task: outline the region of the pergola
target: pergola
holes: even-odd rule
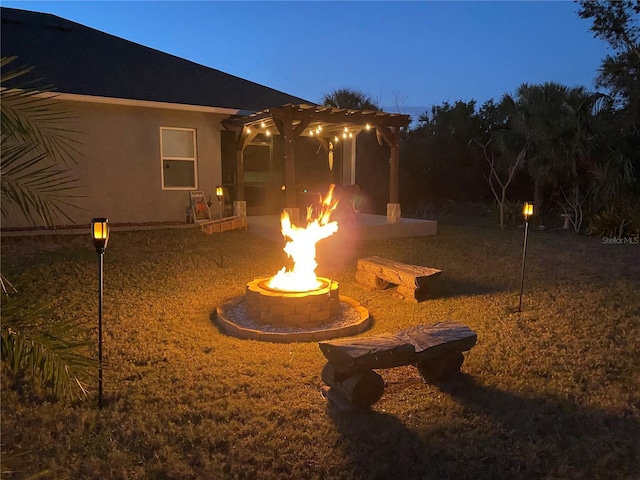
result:
[[[227,119],[223,121],[223,127],[236,132],[237,200],[244,201],[244,163],[243,152],[246,146],[259,134],[280,134],[284,140],[284,152],[286,199],[286,207],[292,208],[296,207],[295,160],[294,146],[296,138],[303,136],[316,138],[327,152],[332,151],[335,143],[346,138],[354,138],[360,131],[375,129],[379,145],[386,143],[390,148],[390,204],[398,204],[399,148],[401,128],[408,127],[410,120],[408,115],[390,113],[368,110],[356,110],[304,104],[294,105],[288,104],[279,107],[275,107],[251,114]]]

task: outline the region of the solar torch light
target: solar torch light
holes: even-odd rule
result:
[[[99,288],[98,319],[99,319],[98,340],[98,357],[99,363],[98,378],[99,394],[98,399],[99,409],[102,409],[103,403],[103,382],[102,371],[103,367],[102,348],[102,328],[103,306],[103,270],[104,254],[109,236],[109,231],[108,220],[105,218],[93,218],[91,222],[91,234],[94,245],[99,257],[99,268],[98,272]]]
[[[219,206],[219,215],[220,223],[219,221],[220,235],[220,267],[223,268],[223,252],[222,235],[223,231],[222,224],[222,202],[224,194],[223,186],[219,185],[216,188],[216,196],[218,200]]]
[[[529,219],[533,214],[533,203],[525,202],[523,209],[523,213],[525,221],[525,226],[523,248],[522,262],[521,275],[521,283],[519,301],[518,312],[521,312],[524,280],[525,264],[527,243],[528,235]]]

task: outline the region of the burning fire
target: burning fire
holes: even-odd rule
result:
[[[281,215],[281,229],[283,236],[290,239],[283,249],[294,262],[293,269],[289,271],[284,267],[269,281],[268,286],[273,289],[287,291],[302,291],[315,290],[322,285],[316,276],[315,271],[317,264],[315,259],[316,253],[316,244],[319,240],[329,237],[339,229],[336,221],[329,221],[331,213],[335,210],[338,202],[333,197],[334,185],[331,185],[327,194],[321,203],[319,212],[314,213],[312,206],[307,207],[306,227],[299,227],[291,223],[290,217],[286,211]]]

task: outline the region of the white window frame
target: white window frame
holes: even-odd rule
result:
[[[198,190],[198,176],[197,151],[196,130],[195,128],[173,127],[165,127],[161,126],[159,130],[160,142],[161,183],[162,190],[181,190],[183,191]],[[188,131],[192,132],[193,146],[193,157],[180,157],[164,156],[163,136],[163,130],[182,131]],[[194,174],[194,185],[190,186],[172,187],[165,187],[164,168],[164,160],[179,161],[184,161],[193,162]]]

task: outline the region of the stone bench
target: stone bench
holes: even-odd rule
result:
[[[438,277],[442,271],[438,269],[401,263],[376,256],[372,256],[357,260],[356,280],[364,287],[374,289],[385,289],[391,284],[397,285],[397,293],[404,298],[416,301],[421,301],[427,299],[428,287],[432,280]]]
[[[356,407],[367,408],[380,399],[384,390],[384,382],[381,376],[372,370],[409,365],[416,366],[425,380],[430,383],[439,383],[460,370],[464,359],[462,352],[469,350],[476,344],[477,334],[465,325],[451,322],[441,322],[433,324],[424,324],[413,327],[395,334],[383,334],[369,337],[349,338],[320,342],[318,346],[328,361],[322,372],[322,379],[331,388],[329,392],[337,401],[344,400]]]

